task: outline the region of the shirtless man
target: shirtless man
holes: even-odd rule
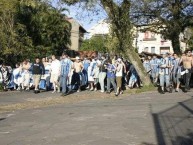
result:
[[[72,78],[71,86],[72,84],[72,86],[76,84],[78,85],[78,91],[76,92],[80,92],[81,84],[81,80],[82,72],[84,68],[83,64],[81,63],[83,62],[81,62],[79,57],[76,57],[76,59],[73,65],[74,72]]]
[[[76,61],[74,62],[73,67],[75,72],[78,73],[82,72],[82,71],[84,67],[82,63],[83,62],[81,62],[79,57],[76,57]]]
[[[30,74],[29,70],[31,66],[28,60],[27,59],[25,60],[24,61],[22,65],[23,75],[22,88],[23,90],[26,86],[26,90],[30,91],[29,90],[30,78]]]
[[[189,85],[192,71],[191,73],[193,65],[193,58],[191,52],[192,51],[187,51],[186,56],[182,56],[181,61],[183,65],[183,67],[186,71],[185,78],[185,90],[183,91],[188,92],[186,91],[190,90],[190,86]]]

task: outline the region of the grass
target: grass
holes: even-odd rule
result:
[[[1,83],[0,84],[0,92],[3,91],[3,87]]]
[[[131,94],[136,94],[148,92],[156,91],[157,88],[152,85],[148,86],[144,86],[139,89],[140,88],[129,89],[125,91],[125,94],[128,94],[126,93]]]

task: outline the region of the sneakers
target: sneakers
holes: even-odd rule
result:
[[[81,92],[80,88],[79,90],[78,88],[77,92]]]
[[[99,92],[104,93],[104,91],[102,90]]]
[[[108,91],[105,93],[109,94],[112,92]]]
[[[57,91],[55,90],[51,93],[55,93]]]
[[[116,91],[115,96],[118,96],[120,94],[117,92]]]
[[[161,94],[165,94],[164,90],[161,90],[160,94],[161,92]]]
[[[57,92],[60,93],[60,87],[57,87]]]
[[[177,89],[174,91],[179,92],[179,88],[175,88]]]
[[[97,88],[95,88],[94,91],[97,91]]]
[[[17,91],[21,91],[22,90],[20,86],[19,88],[18,86]]]
[[[94,89],[95,88],[91,88],[90,91],[93,91]]]
[[[35,95],[36,94],[41,92],[38,90],[34,90]]]
[[[61,96],[62,97],[67,96],[67,94],[66,93],[62,93]]]

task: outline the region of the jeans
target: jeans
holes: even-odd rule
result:
[[[101,91],[105,91],[105,84],[104,86],[105,82],[104,83],[106,76],[106,72],[100,72],[99,75],[99,81],[101,89]]]
[[[87,72],[89,71],[83,70],[84,80],[84,85],[88,85],[88,73]]]
[[[170,85],[170,75],[165,75],[167,74],[163,75],[160,74],[160,86],[163,87],[164,87],[165,82],[166,83],[166,87],[169,87]]]
[[[178,74],[173,73],[172,75],[173,79],[173,82],[176,84],[180,84],[180,82],[181,74],[177,73]]]
[[[107,78],[107,91],[110,92],[110,86],[112,83],[114,90],[115,94],[116,92],[117,87],[115,82],[115,78]]]
[[[152,79],[151,77],[153,83],[158,83],[156,82],[158,77],[158,72],[152,72],[151,75]]]
[[[67,93],[67,79],[68,75],[62,75],[60,78],[60,82],[62,89],[62,93]]]
[[[190,84],[189,86],[190,82],[191,74],[190,69],[189,72],[185,74],[185,89],[189,90],[190,88]]]

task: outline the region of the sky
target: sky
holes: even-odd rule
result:
[[[65,12],[66,15],[70,17],[72,17],[78,21],[87,31],[99,21],[106,18],[106,14],[102,11],[95,11],[95,13],[91,12],[89,12],[85,9],[80,8],[80,6],[78,4],[74,6],[66,6],[68,5],[61,6],[61,4],[57,4],[58,0],[53,0],[52,3],[53,6],[56,7],[64,7],[68,9],[69,11],[70,12]],[[98,6],[97,10],[101,9]]]

